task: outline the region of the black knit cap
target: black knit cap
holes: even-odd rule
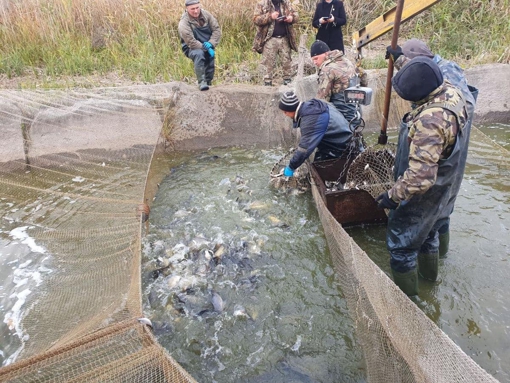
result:
[[[298,107],[300,102],[294,91],[290,91],[284,92],[281,97],[279,104],[279,108],[283,111],[287,111],[292,112],[296,111]]]
[[[404,65],[392,79],[393,87],[398,95],[405,100],[416,102],[422,100],[443,83],[443,75],[438,65],[429,57],[419,56],[414,58]]]
[[[317,56],[330,51],[330,49],[328,45],[324,42],[320,40],[317,40],[311,45],[310,52],[311,57]]]

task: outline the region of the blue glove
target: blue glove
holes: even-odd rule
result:
[[[210,42],[206,41],[208,42],[204,42],[203,45],[204,49],[208,50],[210,49],[214,49],[213,45]]]
[[[396,209],[399,205],[398,203],[392,200],[389,196],[387,191],[378,196],[375,200],[377,203],[379,208],[388,209]]]
[[[208,52],[211,57],[212,58],[214,58],[215,57],[215,53],[214,49],[210,48],[209,47]]]
[[[287,177],[292,177],[294,174],[294,170],[292,170],[288,165],[287,167],[285,167],[283,175]]]

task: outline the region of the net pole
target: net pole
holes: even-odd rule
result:
[[[384,104],[383,116],[380,134],[378,138],[378,143],[384,145],[387,143],[387,130],[389,111],[391,95],[391,89],[392,85],[391,82],[393,75],[394,68],[394,64],[391,56],[388,62],[388,67],[386,83],[386,88]],[[392,49],[395,49],[397,45],[398,37],[401,21],[402,14],[404,6],[404,0],[398,0],[396,10],[395,18],[392,35],[391,45]]]

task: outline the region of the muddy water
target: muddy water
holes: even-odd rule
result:
[[[505,151],[476,140],[477,135],[472,135],[465,175],[450,225],[450,248],[445,259],[440,259],[439,280],[435,283],[420,280],[420,295],[416,303],[457,345],[487,371],[501,382],[510,382],[510,282],[510,187],[510,177],[509,158],[504,159]],[[376,263],[389,275],[389,256],[385,247],[385,227],[367,227],[350,229],[349,233]],[[495,125],[479,128],[482,132],[500,144],[503,148],[510,149],[510,125]]]
[[[361,351],[356,347],[353,329],[342,294],[336,283],[322,228],[310,193],[304,194],[283,193],[268,187],[269,170],[283,152],[235,149],[224,149],[202,153],[175,167],[161,184],[152,208],[150,234],[144,239],[144,260],[145,312],[153,320],[160,343],[200,382],[333,382],[364,382]]]
[[[268,187],[267,174],[282,152],[228,149],[162,159],[156,165],[169,171],[152,206],[150,234],[144,238],[143,251],[144,310],[153,320],[158,340],[200,382],[291,382],[364,382],[362,358],[341,292],[337,285],[322,230],[310,194],[283,194]],[[471,357],[501,382],[510,382],[509,342],[510,304],[509,288],[510,226],[508,161],[504,167],[492,145],[472,140],[465,178],[452,219],[450,253],[441,261],[440,282],[421,285],[421,293],[417,305]],[[23,314],[24,290],[35,291],[50,271],[49,254],[12,222],[2,219],[0,229],[0,359],[2,364],[12,360],[19,348],[19,319]],[[384,241],[384,227],[353,228],[349,232],[382,269],[389,273],[388,258]],[[510,149],[509,125],[483,127],[484,132],[505,148]],[[2,211],[11,211],[14,207],[6,200],[0,200]]]
[[[151,233],[145,244],[146,310],[155,321],[159,340],[194,377],[203,382],[225,382],[248,381],[258,382],[289,381],[311,382],[364,381],[363,366],[340,290],[335,285],[329,256],[310,195],[286,195],[267,188],[267,172],[280,153],[232,150],[203,153],[178,167],[165,179],[154,202]],[[441,260],[440,280],[436,283],[422,283],[417,305],[476,362],[502,382],[510,381],[509,343],[510,303],[508,275],[510,270],[510,243],[508,232],[510,225],[508,162],[496,161],[504,150],[495,152],[491,146],[481,142],[472,142],[465,178],[451,225],[451,246],[447,257]],[[385,246],[385,227],[350,228],[350,233],[380,267],[389,273],[389,258]],[[504,148],[508,148],[508,126],[498,125],[481,129]],[[183,248],[193,264],[169,267],[151,275],[149,271],[166,266],[172,257],[181,257]],[[228,248],[228,255],[215,264],[214,253],[221,247]],[[201,254],[210,249],[211,261]],[[175,272],[187,276],[177,282]],[[218,296],[224,306],[218,308]]]

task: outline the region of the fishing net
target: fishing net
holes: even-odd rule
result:
[[[346,189],[366,190],[373,198],[375,198],[392,187],[394,183],[394,178],[393,171],[395,160],[396,145],[391,143],[387,143],[389,144],[372,146],[368,147],[353,160],[348,169],[345,186]]]
[[[175,92],[169,85],[161,86],[90,90],[0,91],[0,128],[3,140],[0,171],[0,213],[3,218],[0,234],[9,240],[16,231],[20,242],[33,241],[30,254],[12,263],[10,267],[26,270],[39,255],[46,260],[24,284],[18,282],[16,275],[2,282],[4,288],[12,281],[13,295],[3,308],[5,315],[2,330],[12,334],[12,341],[5,337],[0,356],[9,356],[0,370],[0,382],[194,382],[193,378],[157,343],[147,322],[142,322],[140,271],[141,225],[146,223],[150,212],[147,203],[151,195],[148,179],[149,167],[154,153],[163,146],[160,138],[163,116]]]
[[[362,346],[366,362],[368,382],[498,382],[482,369],[433,323],[388,277],[368,256],[347,233],[330,212],[323,200],[320,190],[320,186],[314,183],[311,188],[325,233],[336,273],[356,328],[357,337]]]
[[[335,169],[336,177],[331,170],[326,171],[328,179],[323,179],[327,192],[335,192],[343,190],[365,190],[374,198],[391,188],[394,182],[393,170],[396,150],[396,144],[390,143],[383,145],[379,144],[368,146],[364,138],[365,121],[362,117],[361,111],[362,107],[357,105],[359,115],[358,124],[350,126],[353,134],[347,148],[338,160],[342,164],[335,164],[330,161],[313,163],[316,168],[324,168]],[[296,92],[301,100],[305,100],[315,97],[317,85],[316,77],[303,78],[303,71],[298,71],[298,81],[296,85]],[[365,87],[367,84],[367,74],[361,67],[361,61],[357,59],[356,66],[359,78]],[[300,49],[299,68],[303,67],[302,63],[310,61],[308,49]],[[374,100],[375,108],[379,110],[383,108],[382,102],[384,98],[381,93]],[[370,79],[379,87],[383,87],[384,83],[377,77]],[[302,35],[300,48],[306,40]],[[349,49],[347,54],[351,55]]]
[[[285,126],[271,123],[274,97],[265,90],[258,93],[236,88],[198,92],[179,85],[167,85],[109,89],[54,91],[0,91],[0,127],[2,134],[0,177],[0,212],[2,216],[2,238],[9,237],[9,232],[24,232],[32,242],[32,253],[8,267],[41,255],[49,266],[38,271],[43,278],[21,283],[11,298],[15,303],[0,324],[19,340],[19,349],[0,370],[0,382],[194,382],[193,378],[155,340],[149,322],[143,320],[141,281],[141,238],[150,215],[149,206],[160,181],[170,170],[150,167],[153,156],[168,155],[168,138],[180,149],[191,142],[208,149],[212,142],[243,142],[247,145],[264,142],[266,147],[291,147],[290,139],[280,142]],[[337,275],[365,355],[368,382],[495,382],[492,378],[461,350],[377,268],[330,214],[314,184],[312,190],[323,225]],[[218,123],[208,125],[208,131],[193,129],[193,123],[185,129],[190,108],[204,113],[193,118]],[[235,118],[246,105],[257,105],[256,113],[243,115],[242,121]],[[290,153],[273,168],[276,175],[287,163]],[[506,153],[500,161],[508,165]],[[217,108],[219,97],[225,107]],[[485,147],[478,146],[482,157]],[[308,177],[296,177],[298,183]]]
[[[285,177],[283,173],[286,166],[288,166],[291,159],[296,149],[294,148],[287,152],[280,160],[275,163],[270,172],[270,185],[275,188],[284,191],[289,191],[305,192],[310,189],[310,184],[308,179],[309,175],[309,164],[306,162],[296,169],[292,177]]]
[[[373,198],[390,189],[394,183],[394,176],[393,171],[395,160],[396,145],[392,143],[381,145],[367,146],[362,133],[364,126],[364,122],[362,118],[360,125],[352,128],[353,134],[346,148],[338,158],[324,161],[308,161],[297,169],[293,177],[283,177],[283,170],[288,164],[295,150],[294,148],[281,158],[272,168],[270,174],[270,184],[277,189],[305,191],[309,189],[310,165],[322,172],[326,177],[319,176],[324,184],[325,189],[324,193],[338,193],[342,191],[357,190],[364,190]],[[359,211],[352,214],[359,214]]]

